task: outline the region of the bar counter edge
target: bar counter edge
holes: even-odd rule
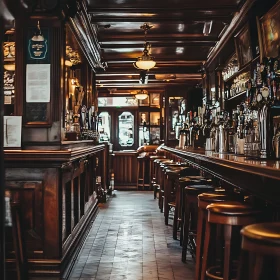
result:
[[[181,149],[163,146],[165,153],[178,156],[189,163],[193,166],[237,188],[239,188],[249,192],[274,205],[280,205],[280,161],[267,159],[247,159],[243,156],[231,154],[222,154],[204,151],[204,149]]]

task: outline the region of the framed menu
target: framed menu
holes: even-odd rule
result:
[[[50,64],[27,64],[26,67],[26,102],[31,103],[39,103],[50,102]]]
[[[22,125],[22,117],[20,116],[5,116],[3,117],[4,125],[4,148],[7,147],[11,147],[16,148],[14,147],[20,148],[21,146]]]

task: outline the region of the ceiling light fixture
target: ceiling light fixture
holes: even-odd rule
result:
[[[142,56],[137,58],[137,61],[133,63],[134,67],[138,69],[147,70],[151,69],[151,68],[155,67],[156,63],[154,60],[154,58],[150,55],[151,53],[151,44],[148,42],[146,40],[147,31],[153,27],[154,26],[147,24],[149,23],[144,23],[140,28],[144,30],[145,38],[144,48]]]
[[[148,92],[145,90],[141,90],[139,91],[135,94],[135,98],[139,100],[143,100],[147,98],[148,96]]]
[[[212,26],[213,21],[207,21],[209,22],[205,22],[204,25],[203,32],[204,36],[209,36],[211,32]]]

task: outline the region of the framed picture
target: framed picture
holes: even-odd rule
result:
[[[280,48],[280,38],[279,34],[280,26],[280,20],[279,16],[280,12],[280,3],[279,0],[277,4],[276,4],[260,19],[257,18],[258,34],[260,47],[260,51],[261,61],[263,57],[272,57],[274,58],[278,56]]]
[[[160,94],[157,94],[153,93],[155,94],[150,94],[150,106],[157,107],[161,106],[160,105]]]
[[[235,37],[235,46],[238,60],[239,68],[243,67],[245,65],[250,62],[253,58],[252,53],[250,35],[249,26],[248,22]]]
[[[146,96],[148,97],[142,100],[139,100],[139,106],[149,106],[150,104],[149,100],[149,96]]]

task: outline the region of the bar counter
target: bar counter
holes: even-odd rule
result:
[[[203,149],[182,149],[163,146],[164,151],[167,153],[173,154],[185,160],[195,167],[207,173],[212,175],[233,186],[249,192],[274,205],[280,205],[280,160],[262,159],[248,159],[241,155],[216,153],[211,151],[206,151]]]
[[[12,201],[18,202],[22,219],[22,223],[27,252],[29,271],[31,278],[50,277],[57,279],[66,278],[76,257],[89,226],[98,209],[96,176],[100,176],[102,188],[106,188],[106,169],[107,146],[103,144],[94,146],[92,142],[86,143],[62,143],[63,148],[59,150],[6,150],[4,154],[5,162],[5,168],[6,188],[11,197]],[[7,226],[7,269],[8,279],[16,279],[13,273],[15,269],[14,246],[12,242],[12,229]]]

